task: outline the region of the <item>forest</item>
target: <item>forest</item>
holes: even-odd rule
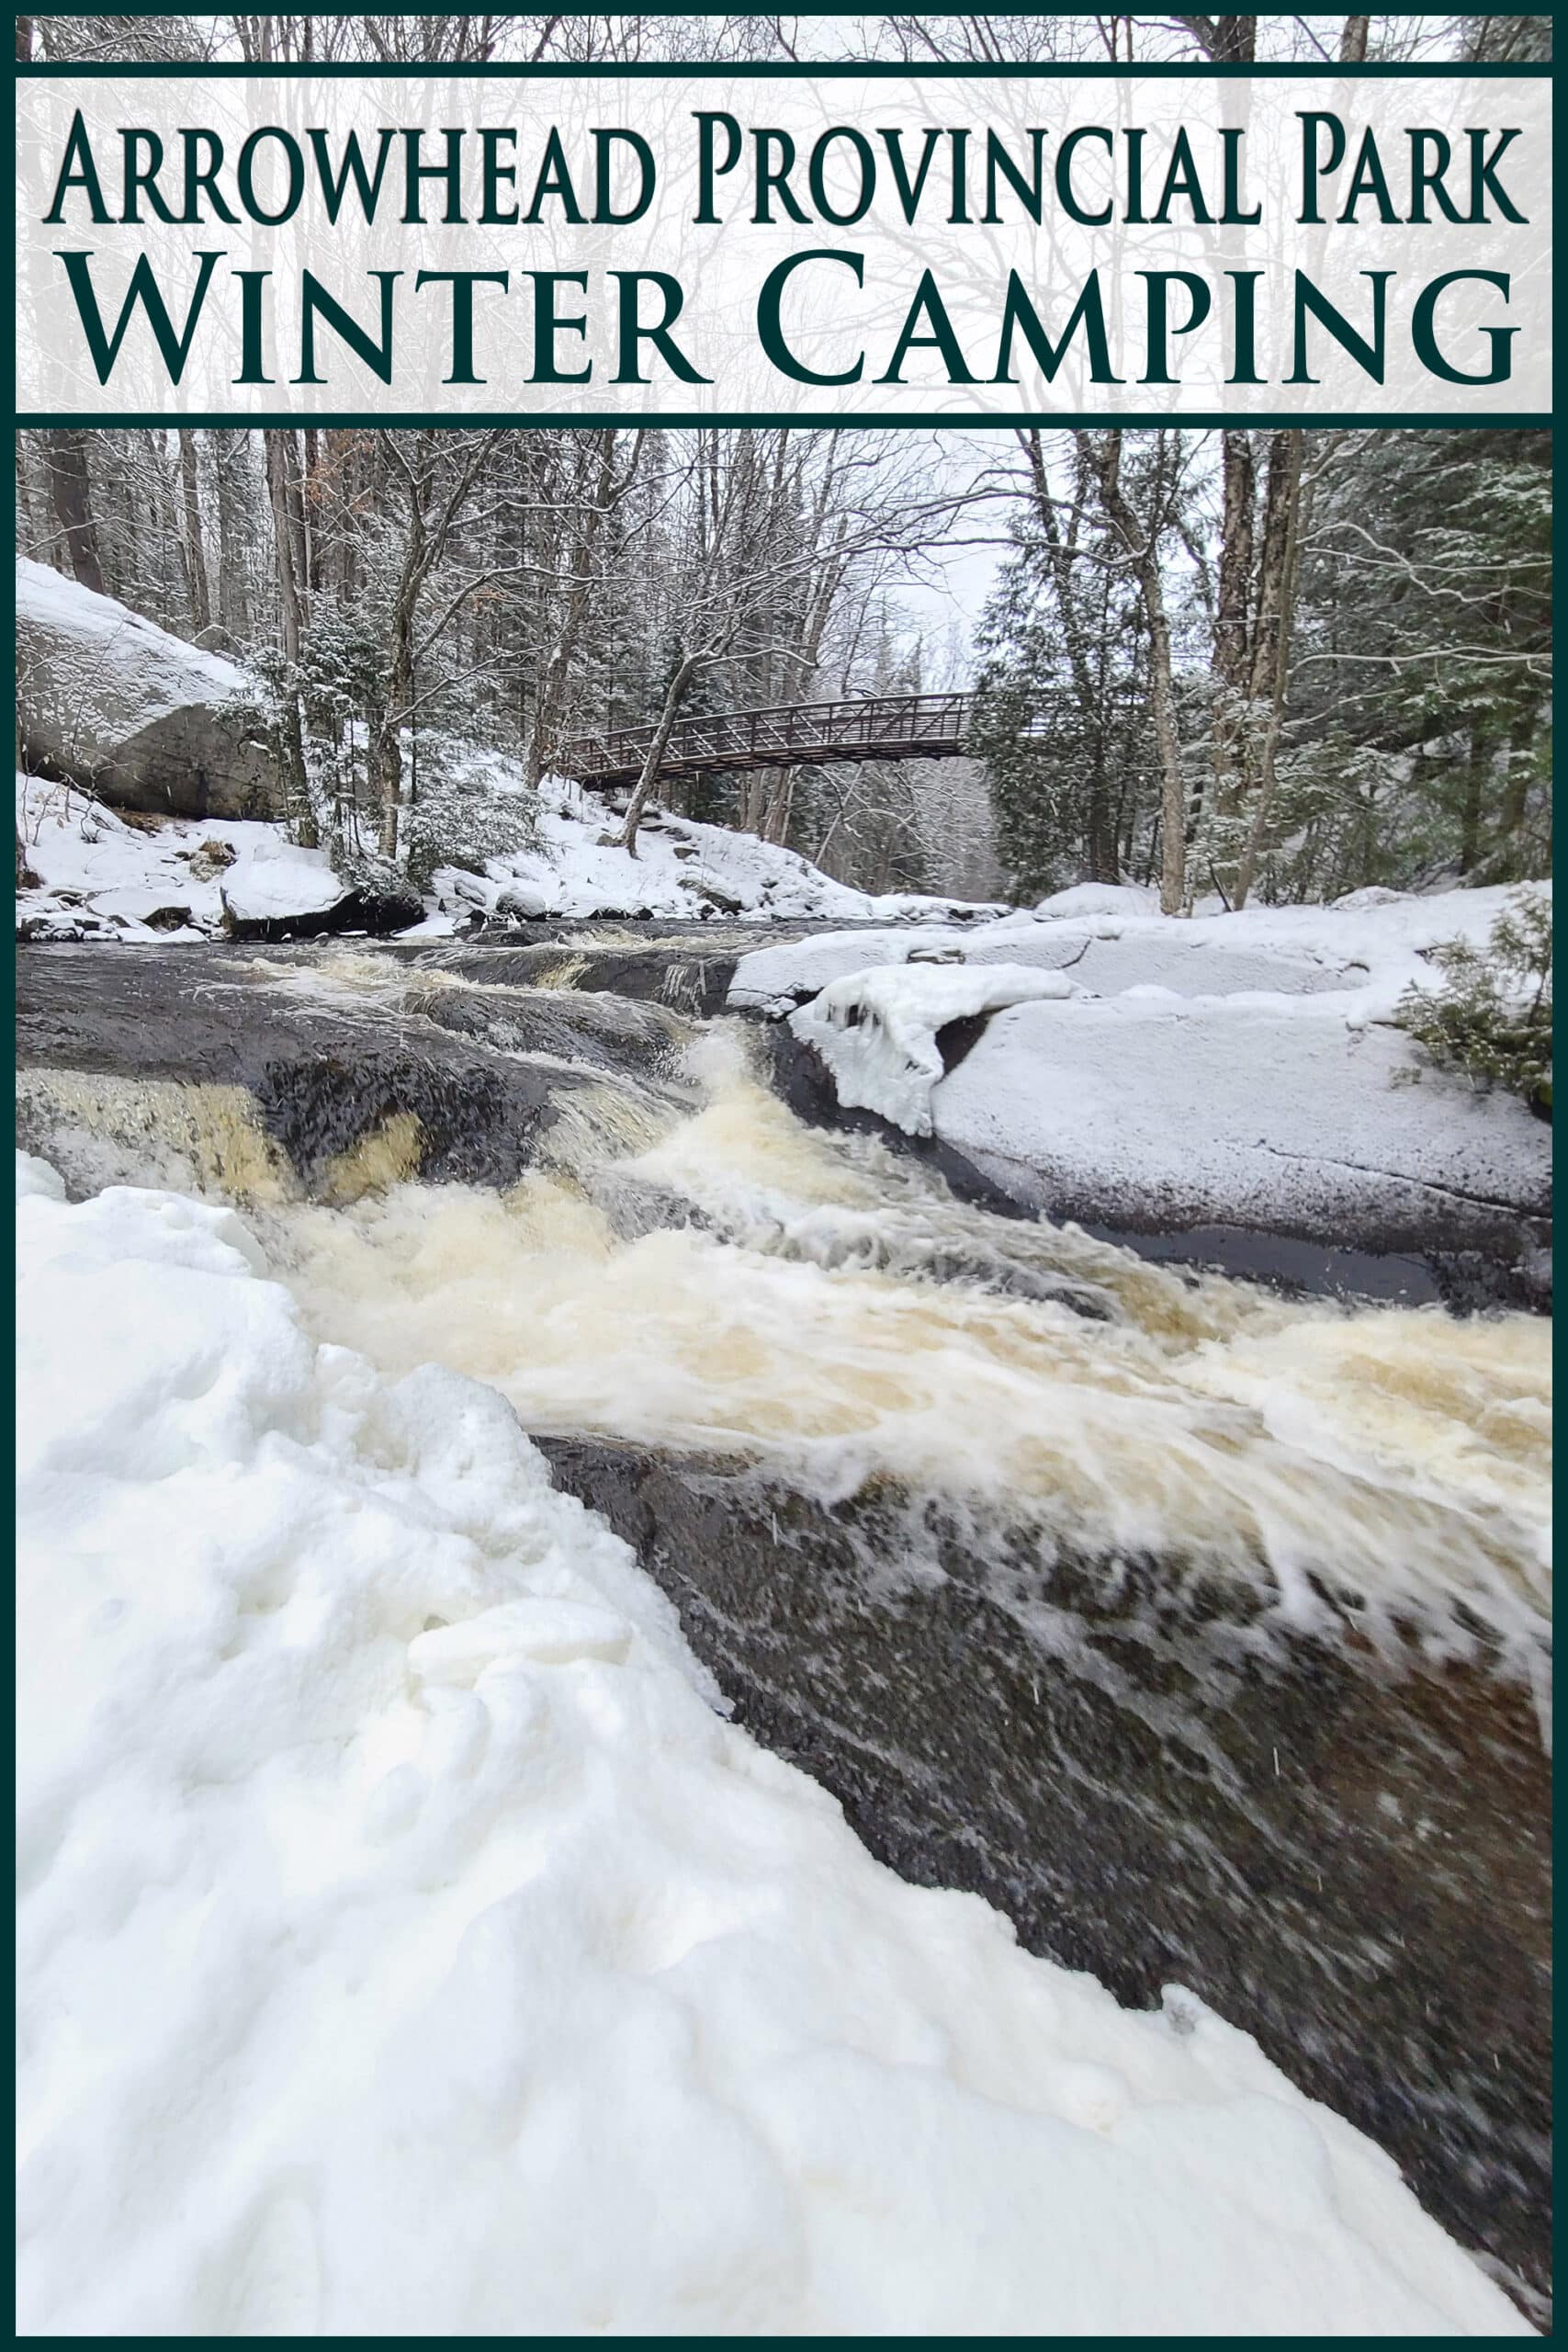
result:
[[[910,435],[859,430],[48,430],[17,436],[17,547],[177,633],[237,657],[258,677],[299,838],[344,863],[391,861],[420,881],[437,865],[479,854],[518,809],[488,810],[446,773],[445,746],[471,740],[515,757],[535,785],[564,739],[615,725],[654,724],[649,768],[625,816],[629,848],[654,786],[661,732],[690,713],[895,690],[973,685],[972,762],[773,771],[694,782],[677,794],[679,811],[791,845],[854,886],[1033,898],[1078,880],[1155,884],[1170,913],[1203,899],[1323,900],[1361,888],[1522,880],[1550,868],[1551,443],[1529,431],[1201,432],[1169,429]],[[969,636],[920,590],[962,549],[1005,548]]]

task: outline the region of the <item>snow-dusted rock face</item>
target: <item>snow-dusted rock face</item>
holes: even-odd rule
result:
[[[186,817],[270,818],[281,813],[278,780],[268,754],[248,731],[238,707],[251,683],[236,665],[173,636],[111,598],[96,594],[47,567],[20,558],[17,563],[17,697],[23,760],[29,768],[71,779],[117,807]]]

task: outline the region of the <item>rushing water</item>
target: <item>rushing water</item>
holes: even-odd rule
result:
[[[870,1138],[807,1128],[761,1081],[750,1030],[682,1015],[678,964],[656,1002],[568,994],[581,960],[564,956],[520,987],[373,955],[340,952],[243,967],[243,996],[311,1009],[329,1041],[335,1012],[370,1015],[408,1041],[437,1021],[566,1080],[535,1164],[506,1190],[422,1182],[419,1117],[395,1110],[320,1162],[304,1188],[240,1089],[122,1080],[64,1079],[48,1081],[81,1130],[141,1130],[141,1178],[190,1174],[243,1202],[321,1338],[354,1345],[391,1373],[434,1357],[500,1386],[533,1431],[608,1433],[651,1446],[743,1455],[827,1498],[880,1479],[1019,1515],[1082,1551],[1159,1555],[1265,1579],[1287,1613],[1310,1619],[1322,1584],[1356,1596],[1372,1633],[1397,1617],[1441,1643],[1477,1620],[1511,1649],[1531,1650],[1549,1616],[1549,1325],[1536,1317],[1291,1300],[1253,1284],[1159,1266],[1078,1230],[1000,1216],[957,1201],[931,1168]],[[630,1041],[641,1051],[635,1074],[605,1053]]]

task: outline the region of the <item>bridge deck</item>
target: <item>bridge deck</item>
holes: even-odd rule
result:
[[[659,776],[671,780],[709,772],[738,772],[762,767],[961,756],[972,697],[964,692],[864,697],[684,718],[676,722],[659,764]],[[569,778],[603,786],[636,782],[657,729],[649,723],[578,739],[562,745],[553,763]]]

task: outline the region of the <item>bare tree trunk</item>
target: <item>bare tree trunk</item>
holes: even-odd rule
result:
[[[305,847],[319,847],[319,836],[310,798],[305,762],[298,672],[306,617],[290,494],[292,434],[265,428],[263,435],[267,489],[273,522],[284,656],[289,671],[283,693],[284,747],[286,795],[297,840]]]
[[[1339,50],[1339,60],[1343,62],[1360,62],[1366,60],[1371,18],[1367,16],[1348,16],[1344,21]]]
[[[1265,497],[1263,539],[1257,588],[1249,695],[1255,701],[1263,702],[1273,690],[1286,594],[1287,552],[1294,525],[1300,493],[1304,444],[1302,430],[1289,427],[1270,435]]]
[[[1175,17],[1174,21],[1187,28],[1209,58],[1222,63],[1252,63],[1256,57],[1257,16],[1213,16],[1186,15]]]
[[[542,678],[527,752],[526,779],[530,790],[536,790],[547,759],[555,751],[555,736],[569,675],[593,584],[593,560],[600,533],[615,492],[615,461],[617,435],[613,427],[598,434],[598,464],[592,503],[578,521],[569,593],[561,625]],[[633,469],[642,442],[640,434],[633,447]],[[629,470],[620,494],[630,485]]]
[[[754,768],[746,775],[738,829],[761,837],[770,795],[768,779],[770,772],[762,768]]]
[[[667,687],[663,706],[629,804],[619,845],[635,857],[637,829],[658,777],[660,767],[687,688],[701,664],[701,655],[689,653],[682,656]]]
[[[1213,754],[1215,781],[1215,815],[1223,823],[1238,818],[1245,804],[1248,778],[1247,751],[1249,722],[1245,705],[1249,693],[1251,670],[1250,614],[1253,563],[1253,517],[1255,473],[1250,435],[1245,430],[1225,430],[1222,435],[1223,509],[1212,669],[1213,685]]]
[[[413,700],[413,620],[423,575],[424,514],[416,498],[411,493],[411,527],[405,560],[390,616],[390,655],[387,704],[382,718],[378,754],[380,820],[378,847],[383,857],[393,860],[398,853],[402,796],[401,729]]]
[[[1146,529],[1140,524],[1121,485],[1122,434],[1118,428],[1098,436],[1084,433],[1076,435],[1095,471],[1107,514],[1140,586],[1148,634],[1150,703],[1161,772],[1162,848],[1160,889],[1162,912],[1174,916],[1183,911],[1186,897],[1186,813],[1175,712],[1170,630],[1158,560],[1159,517],[1154,516]]]
[[[250,618],[241,552],[245,537],[243,503],[235,495],[234,469],[246,449],[249,435],[222,430],[209,440],[216,460],[218,552],[218,618],[228,639],[239,644],[248,633]]]
[[[1485,775],[1488,763],[1484,732],[1479,724],[1472,722],[1465,775],[1459,865],[1461,876],[1472,875],[1480,860]]]
[[[1500,813],[1500,831],[1504,842],[1507,843],[1522,830],[1526,818],[1529,775],[1528,751],[1530,729],[1526,722],[1518,722],[1510,732],[1506,752],[1502,804]]]
[[[1281,496],[1287,500],[1287,517],[1277,585],[1259,604],[1271,605],[1273,674],[1270,683],[1270,704],[1249,831],[1237,873],[1233,903],[1237,911],[1245,906],[1252,887],[1273,799],[1277,755],[1290,685],[1290,662],[1304,495],[1302,478],[1304,440],[1299,428],[1276,437],[1292,445],[1281,452]],[[1265,563],[1269,560],[1266,531]],[[1273,488],[1271,458],[1270,493]]]
[[[290,664],[299,662],[306,617],[303,585],[298,562],[298,551],[291,512],[289,447],[293,435],[276,429],[265,429],[263,435],[268,497],[273,520],[284,656]]]
[[[800,771],[797,767],[793,766],[778,771],[775,784],[769,796],[761,838],[770,842],[783,846],[787,840],[796,784]]]
[[[320,515],[320,435],[315,427],[307,425],[303,430],[304,465],[301,488],[300,526],[305,543],[304,575],[310,594],[319,593],[322,585]]]
[[[193,626],[197,636],[206,631],[211,624],[211,601],[202,538],[197,444],[194,432],[181,427],[177,434],[182,500],[183,548]]]
[[[22,526],[23,546],[29,553],[37,544],[37,533],[27,459],[24,435],[17,432],[14,436],[15,468],[18,514]]]
[[[53,506],[77,582],[95,593],[106,594],[92,506],[86,435],[79,429],[56,428],[44,435]]]

